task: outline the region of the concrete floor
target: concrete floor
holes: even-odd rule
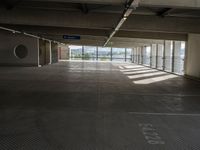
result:
[[[82,62],[77,62],[64,62],[39,68],[29,67],[0,67],[0,92],[1,96],[0,101],[0,150],[180,150],[200,150],[200,83],[180,77],[161,72],[145,67],[132,64],[118,63]]]

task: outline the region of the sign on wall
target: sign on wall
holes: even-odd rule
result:
[[[76,35],[63,35],[63,39],[74,40],[80,40],[82,38],[80,36]]]

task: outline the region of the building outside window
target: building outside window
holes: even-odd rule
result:
[[[128,62],[132,62],[133,53],[132,48],[127,48],[126,51],[126,61]]]
[[[97,60],[96,57],[97,53],[96,55],[97,51],[97,47],[91,46],[84,46],[83,48],[84,52],[83,57],[84,60]]]
[[[73,60],[78,60],[82,59],[82,46],[69,45],[71,46],[69,46],[70,52],[70,58]]]
[[[103,61],[110,61],[111,59],[111,47],[98,47],[98,60]]]
[[[112,60],[115,61],[125,61],[125,48],[112,48]]]

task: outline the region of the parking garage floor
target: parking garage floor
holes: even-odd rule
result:
[[[0,150],[179,150],[200,150],[200,82],[194,81],[146,67],[127,63],[95,62],[68,61],[38,68],[34,67],[0,67],[0,128]]]

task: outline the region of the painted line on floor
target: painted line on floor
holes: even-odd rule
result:
[[[128,112],[129,114],[142,115],[148,115],[163,116],[195,116],[200,117],[200,114],[192,114],[178,113],[155,113],[141,112]]]

